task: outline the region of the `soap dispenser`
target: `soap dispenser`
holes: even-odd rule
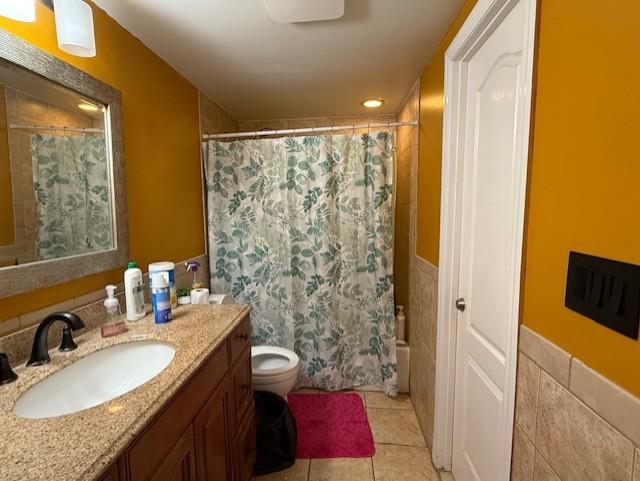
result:
[[[198,282],[197,279],[197,272],[200,267],[200,263],[196,261],[189,261],[185,262],[185,264],[187,273],[188,271],[192,271],[193,273],[193,279],[191,288],[193,289],[197,289],[202,288],[202,283]]]
[[[122,316],[120,309],[119,302],[115,295],[116,285],[109,285],[104,288],[108,296],[103,303],[106,309],[108,318],[106,323],[101,328],[101,334],[103,338],[110,337],[126,332],[128,330],[125,324],[122,320]]]

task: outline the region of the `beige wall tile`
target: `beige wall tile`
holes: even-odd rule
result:
[[[540,382],[540,394],[536,439],[536,448],[563,481],[591,481],[614,480],[625,481],[631,479],[634,451],[633,444],[601,419],[560,384],[543,371]]]
[[[522,430],[516,425],[514,428],[513,441],[513,445],[511,475],[511,481],[532,481],[533,477],[535,454],[535,448],[532,442]]]
[[[373,468],[371,458],[334,458],[332,459],[315,459],[311,460],[309,474],[309,481],[374,481],[373,472]]]
[[[310,459],[303,460],[297,459],[293,467],[278,472],[263,476],[253,478],[253,481],[307,481],[309,472]]]
[[[435,392],[434,388],[435,380],[435,371],[428,368],[433,364],[430,358],[430,354],[421,336],[414,336],[410,360],[410,387],[411,397],[415,410],[416,415],[427,446],[432,450],[434,415],[434,404]]]
[[[635,456],[635,464],[633,481],[640,481],[640,449],[636,449]]]
[[[404,410],[382,409],[368,408],[367,412],[374,437],[376,443],[394,444],[399,445],[424,447],[426,444],[415,413],[411,410]]]
[[[569,387],[570,365],[571,355],[540,335],[524,325],[520,326],[519,349],[563,386]]]
[[[535,459],[535,463],[533,475],[533,481],[561,481],[557,475],[543,458],[538,454]]]
[[[431,457],[429,452],[426,448],[405,446],[400,446],[380,444],[376,446],[376,453],[373,459],[373,465],[375,481],[438,481],[439,477],[431,461]]]
[[[394,398],[388,396],[384,393],[380,392],[366,392],[365,395],[367,407],[372,408],[400,409],[403,410],[414,410],[409,396],[401,394]]]
[[[540,368],[524,354],[519,353],[518,360],[516,390],[515,422],[531,440],[535,439],[538,398],[540,372]]]
[[[214,101],[201,92],[198,92],[198,96],[200,117],[200,129],[203,134],[213,134],[239,131],[238,122],[234,119],[221,107]]]
[[[574,357],[571,364],[570,389],[575,395],[596,412],[606,421],[628,438],[636,445],[640,447],[640,399],[634,396],[598,373]],[[637,422],[628,422],[631,420],[637,420]]]
[[[436,282],[428,276],[426,276],[425,288],[422,294],[421,323],[424,327],[425,338],[427,342],[427,346],[432,364],[426,367],[430,369],[435,369],[435,361],[437,334],[437,323],[436,312],[437,308],[436,303],[437,303]]]
[[[436,311],[437,275],[437,268],[411,255],[410,260],[410,284],[408,328],[411,349],[410,370],[411,374],[410,383],[410,390],[417,417],[428,447],[432,449],[435,401],[435,372],[437,321]]]

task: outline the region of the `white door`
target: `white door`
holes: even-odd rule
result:
[[[522,101],[526,60],[523,50],[527,31],[524,1],[520,1],[480,40],[465,61],[460,92],[460,130],[461,196],[459,225],[458,309],[453,426],[453,449],[452,470],[456,481],[507,481],[509,476],[515,383],[516,348],[513,342],[518,313],[518,288],[522,237],[522,171],[520,110],[525,105]]]

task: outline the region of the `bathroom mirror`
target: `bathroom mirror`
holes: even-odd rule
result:
[[[120,92],[85,73],[6,32],[0,30],[0,297],[6,297],[122,266],[127,261],[128,249]]]

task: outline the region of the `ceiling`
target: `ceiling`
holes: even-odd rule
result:
[[[278,24],[271,20],[261,0],[95,0],[93,1],[205,93],[224,107],[238,120],[249,120],[362,114],[364,109],[359,103],[365,98],[382,97],[387,101],[378,113],[395,113],[423,69],[462,3],[462,0],[346,0],[344,16],[339,20],[293,24]]]

